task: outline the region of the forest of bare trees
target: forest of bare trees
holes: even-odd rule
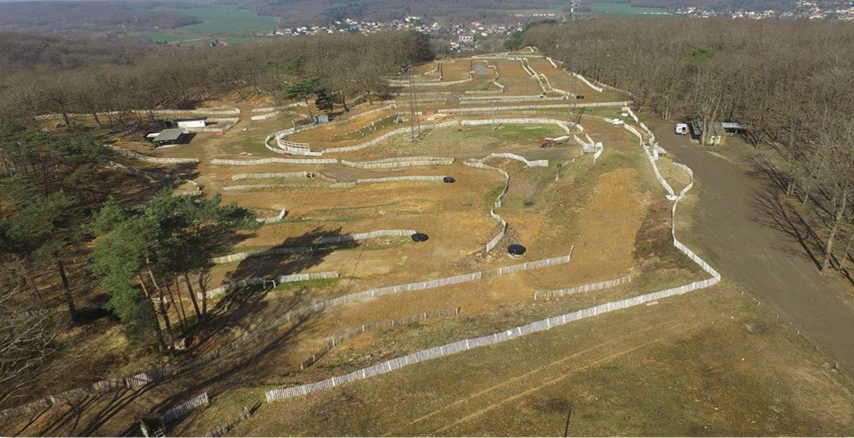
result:
[[[107,122],[133,123],[133,118],[156,109],[191,108],[198,102],[235,92],[243,94],[256,93],[279,96],[286,85],[311,77],[317,78],[326,90],[342,101],[360,94],[374,95],[385,91],[384,77],[394,73],[408,62],[428,59],[432,56],[426,35],[409,32],[389,32],[366,36],[354,35],[333,35],[314,38],[277,40],[266,44],[233,47],[226,50],[155,50],[130,61],[121,56],[114,59],[100,55],[93,58],[106,64],[83,62],[79,68],[70,68],[57,72],[35,74],[31,71],[9,74],[0,80],[0,122],[26,123],[38,115],[51,113],[66,116],[73,113],[95,114],[108,112],[119,116]],[[299,69],[286,68],[299,58]],[[97,118],[99,124],[106,121]]]
[[[821,263],[822,272],[832,267],[845,271],[854,242],[854,80],[854,27],[845,23],[669,19],[656,20],[589,20],[573,23],[536,26],[526,32],[522,44],[534,46],[567,63],[568,68],[604,83],[633,92],[637,105],[656,111],[663,119],[688,118],[703,122],[731,121],[747,126],[746,140],[756,147],[770,147],[779,152],[774,171],[783,190],[813,208],[824,253]]]

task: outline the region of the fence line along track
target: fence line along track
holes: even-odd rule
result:
[[[631,274],[617,279],[594,283],[565,289],[546,291],[536,291],[534,297],[535,300],[557,298],[586,292],[602,290],[629,283],[633,280]]]
[[[266,399],[268,403],[278,400],[295,397],[393,371],[408,366],[436,358],[447,356],[482,346],[497,344],[529,334],[543,331],[575,321],[640,305],[712,286],[720,282],[721,278],[720,274],[676,238],[676,210],[679,202],[693,185],[693,172],[687,166],[683,166],[692,178],[690,182],[673,201],[671,212],[671,236],[675,247],[703,269],[711,278],[664,290],[603,304],[550,318],[545,319],[490,335],[459,341],[410,354],[349,373],[321,381],[292,387],[271,390],[266,393]],[[649,157],[651,148],[642,144],[645,154]],[[650,160],[651,165],[657,170],[654,160]],[[672,190],[668,190],[668,199],[671,199]]]
[[[211,160],[210,164],[215,165],[251,166],[255,165],[272,164],[314,165],[331,164],[339,163],[337,159],[328,158],[324,159],[299,159],[277,158],[265,158],[263,159],[252,159],[248,160],[228,159],[215,159]]]
[[[320,151],[311,151],[308,143],[296,143],[285,140],[286,137],[305,130],[288,129],[270,134],[265,139],[264,146],[271,151],[282,154],[289,153],[299,155],[321,156],[328,154],[354,152],[374,146],[394,136],[410,133],[410,127],[401,127],[385,133],[376,138],[356,145],[331,148]],[[422,129],[438,129],[463,126],[473,126],[486,125],[495,123],[504,124],[555,124],[562,128],[567,133],[571,132],[570,125],[583,132],[583,127],[572,122],[545,117],[531,118],[510,118],[506,117],[501,119],[492,119],[456,120],[422,125]],[[535,109],[544,107],[534,105],[527,106],[462,108],[445,110],[439,110],[436,112],[488,113],[495,109],[510,108]],[[577,106],[625,106],[627,102],[580,104]],[[278,148],[272,147],[269,143],[275,138]],[[566,105],[562,106],[550,105],[555,108],[570,107]]]
[[[487,160],[498,158],[502,158],[514,160],[522,162],[528,167],[546,167],[550,164],[548,160],[539,160],[531,161],[521,156],[510,153],[492,153],[481,159],[469,159],[462,163],[467,166],[489,170],[500,174],[504,179],[504,186],[496,198],[493,204],[493,209],[490,209],[490,217],[498,223],[500,227],[499,232],[487,242],[483,255],[486,255],[497,246],[500,241],[505,237],[508,226],[508,223],[499,215],[495,213],[494,208],[498,208],[502,206],[503,198],[509,190],[510,174],[502,169],[484,164]]]
[[[332,338],[319,350],[310,357],[301,363],[301,371],[309,367],[315,363],[328,353],[331,349],[340,344],[367,332],[383,328],[391,327],[410,324],[432,319],[458,315],[461,308],[452,308],[450,309],[444,309],[432,312],[426,312],[397,319],[371,323],[363,325],[358,328]]]
[[[163,414],[159,416],[162,421],[167,422],[175,421],[185,416],[198,408],[209,404],[209,398],[207,392],[197,396],[182,404],[170,409]]]
[[[210,262],[216,264],[225,264],[243,260],[250,257],[258,257],[276,255],[282,255],[314,252],[321,249],[314,246],[299,246],[297,247],[275,247],[261,250],[241,252],[219,257],[211,258]],[[318,245],[324,245],[370,239],[381,237],[395,237],[410,236],[418,232],[415,230],[377,230],[371,232],[359,233],[348,235],[323,237],[319,240]]]

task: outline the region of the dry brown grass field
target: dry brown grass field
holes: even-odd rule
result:
[[[153,150],[139,139],[122,139],[117,146],[152,156],[198,158],[198,166],[133,165],[168,172],[198,183],[206,196],[217,194],[266,218],[286,208],[284,221],[239,234],[221,255],[265,248],[311,245],[321,237],[391,229],[410,229],[429,234],[429,241],[417,243],[404,235],[320,248],[313,253],[253,257],[212,267],[211,285],[254,277],[333,271],[339,279],[286,283],[272,289],[242,288],[212,300],[214,328],[185,355],[201,355],[236,340],[286,312],[326,299],[380,287],[434,279],[565,255],[574,247],[570,263],[432,289],[401,293],[335,307],[286,324],[264,338],[208,364],[141,388],[94,395],[78,406],[58,405],[31,417],[14,418],[0,426],[3,435],[122,435],[138,432],[137,420],[207,391],[212,404],[169,426],[169,435],[202,436],[253,405],[255,413],[229,433],[238,436],[329,435],[779,435],[854,434],[854,399],[850,382],[831,368],[826,356],[726,282],[691,294],[580,321],[541,333],[431,361],[341,387],[268,404],[263,401],[265,390],[321,380],[434,346],[496,332],[544,318],[707,278],[706,274],[672,246],[670,206],[636,138],[621,127],[587,116],[580,120],[587,134],[606,148],[596,163],[574,140],[543,150],[539,140],[564,134],[558,126],[511,124],[426,130],[416,145],[404,134],[356,152],[326,154],[323,158],[364,161],[413,156],[453,157],[454,164],[370,171],[336,164],[214,165],[211,159],[254,159],[284,157],[263,146],[266,135],[289,127],[298,119],[283,113],[274,119],[250,122],[251,111],[265,102],[218,102],[241,110],[240,121],[223,135],[197,134],[190,144]],[[119,377],[155,366],[151,356],[128,357],[113,366],[126,348],[117,329],[95,331],[88,339],[95,353],[67,358],[80,372],[70,381],[51,374],[57,392],[108,377]],[[309,143],[314,151],[360,143],[407,124],[384,123],[396,113],[392,109],[295,134],[289,140]],[[489,213],[504,181],[497,173],[463,165],[463,161],[506,152],[549,162],[547,167],[527,167],[519,161],[497,158],[486,163],[510,174],[509,190],[498,212],[509,224],[507,235],[494,250],[484,255],[484,245],[500,230]],[[306,370],[299,365],[334,336],[362,325],[456,307],[459,315],[372,331],[338,345]],[[452,176],[456,182],[412,181],[363,184],[341,189],[324,179],[234,178],[235,174],[317,172],[340,181],[397,176]],[[540,89],[515,60],[493,60],[510,94],[540,94]],[[534,300],[534,293],[631,276],[631,284],[550,300]],[[681,205],[676,221],[683,241],[691,247],[692,219],[698,185]],[[677,192],[691,181],[684,171],[665,158],[658,161],[662,174]],[[532,65],[561,89],[570,76],[532,57]],[[507,112],[499,118],[548,117],[569,120],[568,111],[544,108],[537,114]],[[468,60],[445,63],[445,81],[468,72]],[[506,254],[510,243],[524,244],[529,251],[519,260]],[[591,109],[589,116],[618,117],[620,107]],[[489,119],[488,114],[436,116],[436,120]],[[236,185],[259,185],[252,189],[226,190]],[[403,101],[395,111],[409,115]],[[382,104],[353,110],[357,115]],[[422,74],[436,65],[417,67]]]

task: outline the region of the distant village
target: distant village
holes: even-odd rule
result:
[[[723,17],[745,19],[782,19],[786,20],[797,19],[854,21],[854,1],[832,2],[824,2],[799,0],[793,9],[781,10],[772,9],[761,11],[746,11],[742,10],[730,11],[716,11],[695,7],[684,7],[676,10],[675,14],[679,15],[704,18],[715,17]]]
[[[558,19],[563,18],[553,13],[513,14],[524,21],[512,25],[493,24],[481,22],[442,25],[437,22],[430,23],[418,16],[410,16],[386,22],[372,21],[361,21],[348,18],[325,25],[311,25],[282,29],[263,34],[263,36],[290,37],[342,33],[359,33],[368,34],[388,30],[415,30],[435,37],[447,39],[452,51],[462,51],[478,49],[480,40],[490,37],[507,37],[520,30],[532,19]],[[817,1],[799,0],[794,9],[780,10],[748,11],[744,10],[720,11],[696,7],[681,7],[672,12],[676,15],[704,18],[717,17],[725,17],[739,19],[797,19],[854,21],[854,0],[821,2]]]
[[[424,22],[420,16],[408,16],[401,19],[396,19],[389,22],[360,21],[347,18],[342,21],[336,21],[329,25],[313,25],[282,29],[265,34],[269,36],[292,37],[299,36],[344,33],[360,33],[367,34],[379,32],[385,30],[415,30],[429,35],[448,39],[451,50],[463,51],[477,48],[479,39],[494,36],[506,37],[523,28],[525,23],[519,23],[510,26],[477,22],[473,22],[465,24],[454,24],[442,25],[436,22],[429,24]]]

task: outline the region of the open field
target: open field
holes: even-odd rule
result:
[[[178,32],[224,34],[251,32],[268,32],[274,30],[278,27],[276,19],[272,17],[259,16],[249,11],[240,9],[236,6],[228,5],[212,5],[203,7],[181,8],[156,7],[152,10],[174,12],[195,17],[202,22],[177,28]]]
[[[303,107],[288,107],[266,120],[250,120],[265,100],[209,103],[213,111],[236,107],[238,120],[224,133],[198,133],[189,144],[153,149],[137,137],[117,141],[117,147],[158,159],[195,159],[199,162],[174,166],[154,162],[136,163],[139,169],[167,173],[198,184],[205,196],[219,195],[268,219],[286,211],[278,220],[238,234],[211,260],[210,287],[242,280],[300,274],[335,273],[328,278],[240,287],[209,298],[211,326],[174,364],[250,340],[212,360],[138,387],[90,395],[77,404],[60,404],[3,422],[0,433],[11,435],[124,435],[138,432],[137,419],[174,407],[194,396],[207,392],[210,405],[168,425],[170,435],[205,435],[249,407],[258,407],[230,435],[637,435],[854,434],[854,400],[850,383],[810,344],[727,283],[597,316],[505,341],[300,397],[265,403],[265,391],[321,381],[427,349],[498,333],[537,321],[709,279],[710,273],[673,245],[671,206],[636,135],[606,117],[628,122],[619,105],[592,109],[574,125],[564,101],[485,103],[481,106],[536,105],[533,110],[503,111],[494,124],[490,113],[441,113],[441,108],[463,108],[458,89],[456,102],[425,102],[422,134],[415,144],[406,132],[355,151],[329,151],[364,143],[410,124],[394,122],[395,115],[408,116],[403,97],[397,107],[371,113],[389,103],[361,106],[337,121],[316,128],[305,124]],[[119,377],[163,365],[150,356],[121,358],[121,367],[106,366],[125,349],[117,330],[98,329],[89,339],[92,355],[66,358],[81,372],[66,379],[67,367],[47,374],[43,396],[106,378]],[[509,95],[541,95],[538,83],[525,72],[518,60],[493,60]],[[680,202],[675,231],[691,246],[696,205],[695,188]],[[694,180],[669,158],[661,158],[655,167],[677,194]],[[535,294],[627,278],[620,285],[547,300],[535,299]],[[289,155],[270,134],[297,127],[286,141],[307,143],[314,156]],[[472,274],[465,282],[402,288],[364,296],[358,293]],[[468,78],[468,60],[446,64],[444,82]],[[323,350],[332,341],[359,327],[399,320],[411,321],[368,330]],[[570,76],[531,59],[535,70],[562,84]],[[567,257],[559,263],[508,272],[502,268]],[[568,142],[541,149],[540,140],[569,134]],[[509,244],[524,244],[528,252],[515,258],[506,253]],[[602,144],[585,153],[575,134]],[[397,233],[356,240],[355,235],[385,230]],[[427,242],[413,242],[412,231],[428,234]],[[263,251],[226,260],[214,258]],[[431,130],[427,124],[453,122]],[[620,99],[609,91],[601,99]]]
[[[793,432],[808,435],[851,433],[854,414],[850,388],[819,358],[809,344],[738,293],[724,286],[699,294],[632,311],[632,315],[613,315],[494,347],[414,367],[367,382],[309,395],[296,402],[276,403],[262,409],[232,432],[236,435],[338,435],[561,436],[568,428],[571,435],[586,436],[619,435],[773,435]],[[249,397],[250,391],[241,391],[211,406],[181,432],[189,434],[203,433],[199,426],[218,416],[233,415],[241,397]]]
[[[610,16],[641,17],[659,17],[673,15],[664,8],[650,7],[636,7],[629,3],[621,3],[599,2],[593,1],[590,5],[593,15]]]
[[[158,33],[154,34],[148,34],[147,37],[151,40],[155,42],[161,42],[172,43],[198,39],[198,36],[188,35],[183,35],[169,34]]]

